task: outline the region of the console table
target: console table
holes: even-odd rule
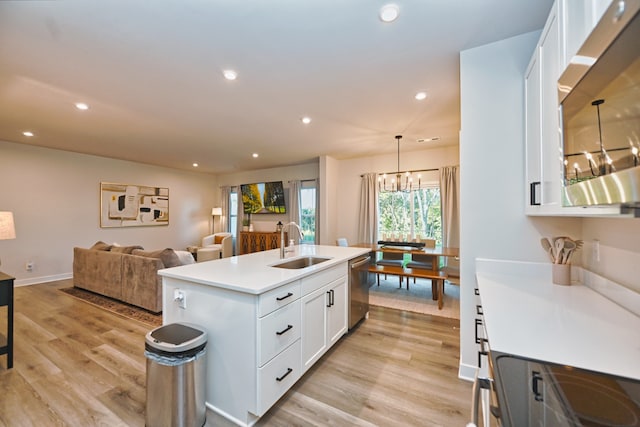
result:
[[[248,232],[242,231],[240,234],[240,255],[261,251],[276,249],[280,247],[280,240],[281,236],[280,232]],[[285,231],[285,246],[289,235]]]
[[[7,306],[7,329],[6,342],[4,346],[0,347],[0,355],[7,354],[7,369],[12,368],[13,364],[13,315],[14,309],[13,305],[14,301],[14,278],[4,273],[0,272],[0,307]]]

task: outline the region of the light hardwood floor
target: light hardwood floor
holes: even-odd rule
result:
[[[15,347],[14,368],[6,371],[6,357],[0,355],[0,426],[144,426],[145,376],[144,335],[152,327],[107,312],[64,294],[57,288],[69,286],[70,280],[15,288]],[[459,346],[459,321],[376,307],[372,307],[369,318],[337,343],[257,424],[265,426],[464,426],[469,420],[471,384],[457,378]],[[231,425],[210,412],[207,417],[207,426]],[[5,312],[1,312],[0,330],[4,331]]]

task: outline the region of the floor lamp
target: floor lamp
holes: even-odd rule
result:
[[[15,232],[14,221],[12,212],[0,211],[0,240],[15,239],[16,237]],[[0,264],[1,266],[1,259]]]
[[[222,208],[220,207],[213,207],[212,210],[211,214],[213,218],[212,221],[212,234],[216,233],[215,232],[215,217],[217,216],[221,216],[222,214]]]

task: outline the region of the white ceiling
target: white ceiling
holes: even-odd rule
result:
[[[396,152],[395,134],[403,134],[402,152],[458,143],[459,122],[459,51],[541,28],[553,0],[397,0],[401,16],[393,23],[382,23],[377,15],[384,1],[360,0],[339,1],[333,0],[68,0],[64,1],[0,1],[0,140],[11,141],[189,170],[196,161],[201,172],[222,173],[306,163],[324,154],[340,159]],[[225,81],[221,71],[230,67],[239,73],[236,81]],[[89,111],[78,111],[73,104],[80,101],[90,105]],[[415,140],[436,136],[441,141],[421,144]],[[425,101],[413,99],[419,90],[429,93]],[[311,116],[312,124],[302,125],[300,117]],[[34,138],[21,135],[24,130],[35,132]]]

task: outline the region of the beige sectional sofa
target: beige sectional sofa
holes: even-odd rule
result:
[[[148,310],[155,313],[162,311],[162,279],[157,275],[157,270],[184,264],[172,249],[165,249],[160,251],[146,252],[139,246],[115,247],[99,242],[89,249],[74,247],[73,276],[74,286],[116,299]]]

